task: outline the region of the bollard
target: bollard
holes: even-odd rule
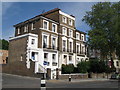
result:
[[[43,79],[41,81],[41,90],[46,90],[46,81],[47,80]]]
[[[69,74],[69,82],[71,82],[71,76]]]

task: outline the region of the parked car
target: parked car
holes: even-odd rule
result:
[[[120,79],[120,74],[119,73],[115,73],[111,75],[111,79]]]

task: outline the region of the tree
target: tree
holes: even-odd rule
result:
[[[102,56],[105,57],[109,55],[112,62],[112,67],[114,67],[113,62],[113,58],[112,53],[116,51],[116,54],[119,55],[120,55],[120,50],[118,50],[118,47],[120,47],[120,30],[118,30],[120,26],[120,19],[119,15],[120,11],[120,2],[114,3],[106,2],[100,3],[102,2],[98,3],[92,6],[92,11],[89,11],[85,13],[87,14],[83,17],[83,21],[85,21],[91,28],[90,32],[89,30],[88,33],[89,37],[88,39],[88,43],[91,48],[100,50]],[[119,21],[118,19],[119,17]]]
[[[81,61],[83,62],[79,62],[77,65],[78,72],[83,73],[87,73],[89,68],[89,62],[85,61]]]
[[[9,44],[9,42],[7,40],[3,39],[1,40],[0,38],[0,49],[7,50],[8,50]]]

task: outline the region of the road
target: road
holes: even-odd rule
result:
[[[118,88],[118,81],[114,80],[109,80],[97,81],[93,81],[77,82],[70,82],[63,80],[64,81],[60,80],[56,81],[58,80],[48,80],[46,84],[46,87],[49,88]],[[32,78],[28,77],[18,76],[3,74],[2,77],[2,87],[5,88],[40,88],[40,79],[38,78]]]

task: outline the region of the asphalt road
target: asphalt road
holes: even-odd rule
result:
[[[75,82],[61,81],[53,80],[49,80],[48,82],[47,80],[46,87],[49,88],[118,88],[118,81],[114,80],[110,80],[98,81],[91,81],[79,82]],[[38,78],[34,78],[19,76],[9,75],[3,74],[2,77],[2,88],[40,88],[40,79]]]

